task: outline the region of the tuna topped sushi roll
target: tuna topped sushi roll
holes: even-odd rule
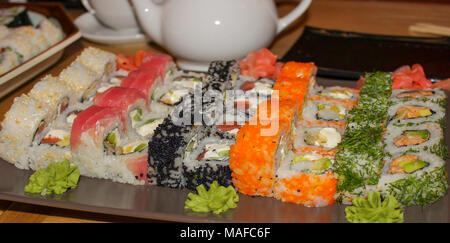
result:
[[[126,120],[121,110],[113,107],[106,107],[92,106],[87,109],[79,113],[74,122],[72,128],[70,143],[73,161],[79,166],[81,174],[89,177],[110,179],[124,183],[137,184],[142,184],[146,182],[141,180],[146,177],[140,175],[142,171],[137,170],[123,162],[122,158],[126,159],[130,156],[122,157],[116,154],[117,147],[121,145],[123,139],[127,137]]]
[[[171,78],[174,73],[176,70],[176,66],[171,56],[164,54],[156,53],[152,53],[148,52],[144,57],[141,64],[140,69],[149,69],[154,70],[159,78],[165,82],[163,83],[171,82],[172,78]]]

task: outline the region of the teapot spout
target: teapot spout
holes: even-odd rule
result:
[[[162,43],[161,20],[162,12],[162,8],[161,3],[165,0],[131,0],[133,4],[137,18],[144,32],[153,40],[157,43],[161,45]]]

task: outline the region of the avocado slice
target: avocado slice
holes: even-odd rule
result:
[[[414,136],[419,136],[423,139],[428,139],[430,135],[430,132],[427,130],[407,130],[409,131],[405,131],[404,134]]]
[[[424,117],[432,115],[432,113],[429,108],[423,108],[425,109],[421,109],[418,111],[418,115],[421,117]]]
[[[332,166],[332,162],[330,158],[321,158],[321,159],[314,161],[314,167],[310,169],[310,172],[313,173],[320,173],[325,171],[331,167]]]
[[[412,173],[418,170],[428,166],[430,164],[426,162],[421,160],[416,160],[414,161],[403,161],[399,163],[399,166],[403,168],[406,173]]]

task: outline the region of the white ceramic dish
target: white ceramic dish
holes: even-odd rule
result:
[[[0,76],[0,98],[5,96],[21,85],[27,82],[37,75],[57,62],[61,58],[65,48],[80,38],[81,38],[81,33],[72,22],[62,5],[54,3],[48,3],[44,4],[24,4],[28,10],[30,18],[32,21],[38,21],[43,18],[46,17],[54,23],[64,31],[65,38],[45,51],[37,55],[25,62],[6,73]],[[5,8],[20,5],[22,4],[5,3],[1,3],[0,8]]]
[[[141,42],[145,42],[150,40],[142,33],[136,32],[124,32],[115,30],[107,27],[101,24],[92,13],[86,13],[76,18],[75,23],[80,30],[83,37],[90,41],[103,44],[120,44]]]

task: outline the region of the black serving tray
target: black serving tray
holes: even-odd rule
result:
[[[284,61],[314,62],[319,67],[318,76],[350,80],[356,80],[366,72],[378,71],[393,71],[397,68],[404,65],[411,65],[418,63],[422,65],[428,77],[432,79],[442,79],[450,77],[450,38],[437,38],[394,36],[368,34],[335,30],[324,29],[306,26],[302,35],[298,40],[282,59]]]

